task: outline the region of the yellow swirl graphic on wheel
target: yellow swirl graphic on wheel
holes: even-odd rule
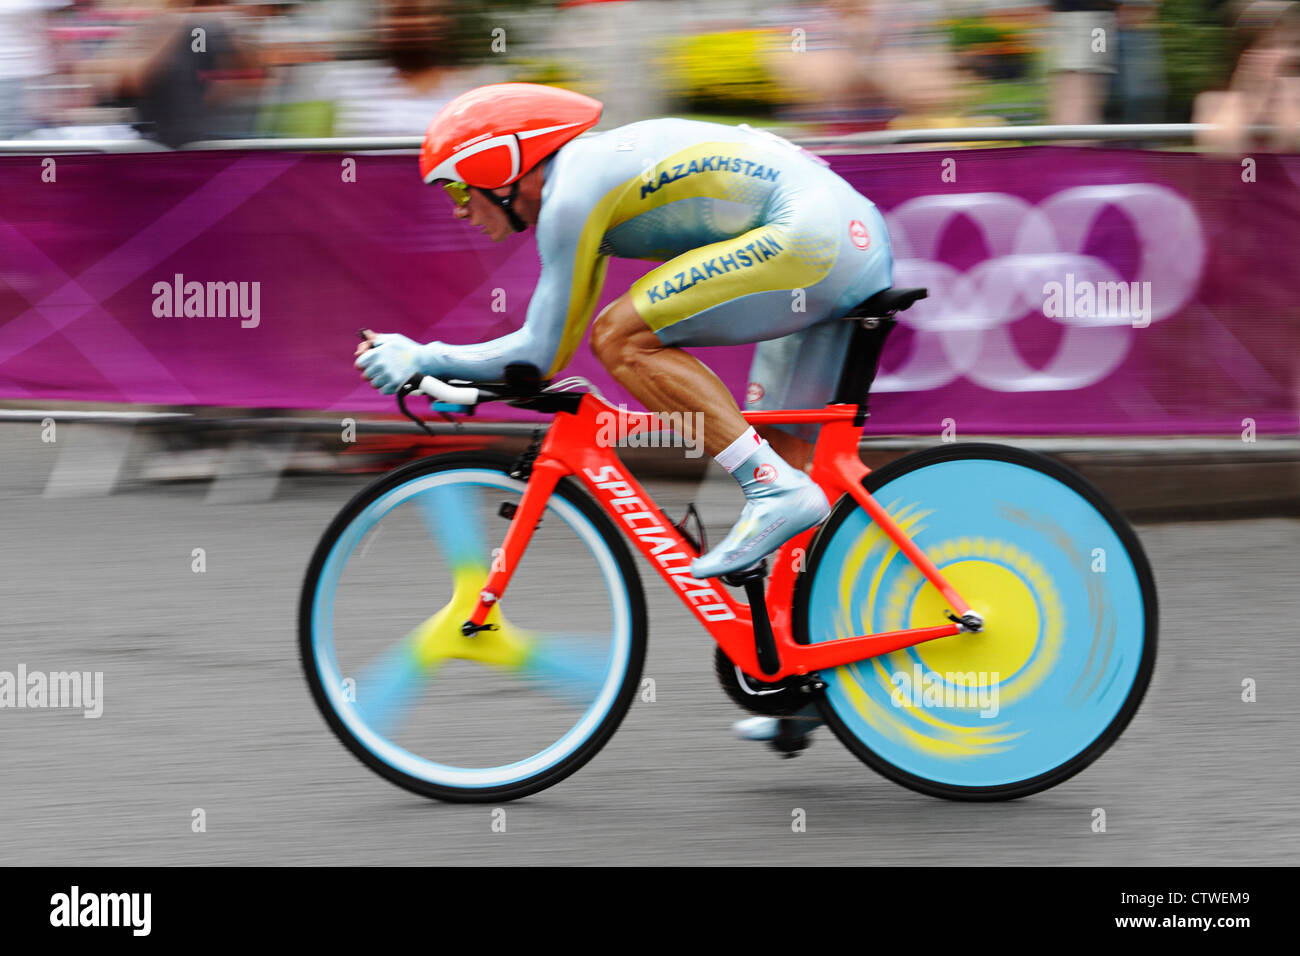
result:
[[[1062,648],[1064,616],[1057,590],[1041,564],[1009,542],[981,537],[962,537],[932,544],[925,553],[982,617],[986,626],[980,633],[964,633],[847,666],[845,688],[850,704],[875,731],[931,756],[958,759],[1004,751],[1024,731],[1013,731],[1009,721],[972,726],[944,719],[897,691],[904,675],[916,670],[943,683],[948,713],[979,717],[978,692],[995,692],[1002,708],[1036,689],[1057,664]],[[859,535],[839,572],[839,608],[834,617],[836,639],[870,632],[875,621],[883,632],[944,624],[948,603],[873,524]],[[932,513],[895,501],[886,509],[911,537],[919,533],[918,521]],[[882,594],[882,584],[893,570],[892,580]],[[876,566],[868,570],[867,560],[875,556]]]
[[[1001,681],[1008,681],[1024,667],[1034,652],[1039,634],[1040,620],[1035,600],[1027,585],[1012,571],[996,563],[978,559],[966,559],[942,567],[944,576],[960,594],[976,595],[987,626],[978,633],[966,633],[920,645],[914,648],[923,665],[935,672],[961,675],[968,673],[996,674]],[[911,608],[909,627],[921,627],[943,618],[947,602],[933,587],[927,585],[918,592]]]
[[[881,546],[888,545],[879,561],[863,611],[874,603],[876,592],[884,570],[899,552],[897,548],[876,524],[870,523],[849,549],[840,573],[839,584],[840,609],[836,616],[837,637],[866,633],[869,626],[869,615],[862,613],[853,616],[853,587],[867,559]],[[931,512],[926,511],[913,515],[907,514],[913,506],[899,507],[896,501],[885,509],[897,526],[912,536],[925,529],[919,522]]]

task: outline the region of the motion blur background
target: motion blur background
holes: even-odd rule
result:
[[[1176,122],[1240,111],[1250,120],[1295,118],[1296,13],[1289,2],[1055,0],[841,0],[829,3],[659,0],[612,2],[446,2],[442,0],[304,0],[300,2],[168,3],[145,0],[5,0],[0,5],[0,136],[150,138],[172,145],[203,138],[262,136],[417,135],[446,100],[485,81],[519,80],[566,85],[604,99],[606,127],[663,114],[757,120],[794,131],[832,133],[903,127],[1011,123]],[[190,30],[198,24],[208,30],[208,60],[190,57]],[[1232,110],[1210,92],[1230,89],[1247,97]],[[1088,48],[1095,27],[1107,31],[1105,50]]]
[[[1290,634],[1300,544],[1300,52],[1300,2],[848,0],[829,3],[659,0],[587,2],[0,0],[0,636],[0,668],[104,670],[106,716],[0,712],[0,859],[16,862],[755,861],[754,836],[769,821],[784,831],[792,802],[822,815],[810,838],[778,859],[836,862],[1294,862],[1294,694],[1239,703],[1241,680],[1267,676],[1278,689],[1300,680]],[[1153,560],[1167,627],[1148,701],[1113,753],[1063,788],[1001,808],[941,806],[874,778],[829,738],[790,766],[726,737],[734,711],[712,683],[706,639],[645,570],[655,621],[647,670],[660,680],[660,704],[637,705],[605,754],[560,789],[526,802],[534,827],[513,846],[479,839],[476,811],[448,807],[436,818],[350,760],[314,713],[294,659],[295,592],[319,531],[369,475],[430,451],[494,444],[522,448],[533,424],[488,406],[461,431],[438,421],[436,441],[419,435],[351,367],[357,326],[461,343],[495,337],[521,324],[539,265],[530,232],[494,245],[452,221],[448,199],[418,182],[412,150],[434,113],[461,91],[507,79],[556,84],[594,95],[607,105],[598,130],[665,114],[761,126],[814,148],[888,216],[900,285],[928,285],[932,297],[906,314],[885,355],[864,453],[873,467],[914,447],[984,435],[1052,453],[1084,471],[1135,521]],[[712,535],[726,532],[740,499],[714,465],[665,449],[627,451],[670,511],[700,501]],[[256,285],[260,306],[254,317],[159,315],[157,286],[174,280]],[[1148,284],[1146,314],[1049,315],[1042,288],[1065,279]],[[1076,811],[1120,807],[1122,841],[1075,839]],[[700,352],[742,398],[749,348]],[[650,266],[611,262],[602,305]],[[623,398],[584,349],[572,369]],[[199,805],[224,823],[196,839],[188,815]],[[193,549],[206,549],[208,571],[193,573]]]

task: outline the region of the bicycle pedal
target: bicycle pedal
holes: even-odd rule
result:
[[[726,585],[736,587],[745,587],[746,582],[756,580],[760,582],[766,579],[768,570],[767,559],[763,558],[756,563],[750,566],[731,573],[721,575],[719,579]]]
[[[784,759],[794,758],[811,745],[811,734],[789,734],[781,733],[767,744]]]

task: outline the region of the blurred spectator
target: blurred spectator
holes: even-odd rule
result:
[[[786,16],[792,26],[802,26],[806,32],[806,50],[792,50],[788,36],[782,36],[772,59],[772,68],[805,104],[824,113],[851,113],[869,109],[884,110],[894,126],[954,125],[959,119],[963,97],[955,65],[943,30],[944,8],[938,0],[833,0],[825,4],[801,9],[802,20]]]
[[[241,9],[216,0],[176,0],[166,11],[141,23],[101,58],[84,65],[81,71],[97,75],[105,99],[124,101],[135,108],[143,135],[173,147],[201,139],[246,136],[253,131],[253,97],[262,77],[249,43],[240,37]]]
[[[1239,153],[1258,148],[1289,152],[1300,147],[1300,3],[1274,0],[1256,0],[1237,5],[1236,27],[1244,48],[1226,91],[1204,92],[1196,100],[1193,121],[1211,126],[1197,138],[1202,147],[1217,151]],[[1260,136],[1251,131],[1254,126],[1274,126],[1272,133]]]
[[[662,63],[656,61],[656,53],[665,47],[680,49],[682,21],[703,17],[714,20],[726,5],[715,0],[699,9],[675,0],[624,0],[612,3],[595,0],[559,0],[545,31],[532,34],[545,36],[537,51],[544,56],[524,65],[524,77],[554,83],[598,96],[604,105],[600,126],[610,128],[669,112],[671,77],[662,75]]]
[[[1118,37],[1115,0],[1052,0],[1048,28],[1048,40],[1051,78],[1050,117],[1052,123],[1066,125],[1101,123],[1108,75],[1116,72],[1116,48]]]
[[[326,2],[301,2],[296,0],[266,0],[255,7],[256,15],[249,18],[250,45],[257,50],[259,64],[267,78],[260,91],[256,123],[258,135],[314,137],[329,135],[333,106],[322,87],[322,78],[331,67],[336,47],[344,46],[333,12]]]
[[[52,62],[46,34],[45,14],[47,10],[66,6],[69,0],[0,0],[0,140],[17,138],[29,133],[39,125],[37,104],[32,88],[36,80],[52,72]]]
[[[421,135],[441,107],[460,93],[478,86],[507,79],[504,71],[489,67],[458,67],[451,52],[456,47],[454,5],[448,0],[380,0],[376,5],[377,60],[340,64],[330,71],[325,90],[335,104],[333,134],[337,136]]]
[[[1118,24],[1118,58],[1117,71],[1112,78],[1110,93],[1114,105],[1111,118],[1120,123],[1158,123],[1163,121],[1166,92],[1165,67],[1158,25],[1160,0],[1122,0],[1116,12]]]

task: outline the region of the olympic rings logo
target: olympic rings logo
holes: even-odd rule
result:
[[[1035,206],[1018,197],[1000,193],[977,193],[922,197],[905,202],[885,216],[895,256],[894,283],[896,287],[925,286],[931,293],[899,318],[917,332],[912,354],[899,369],[878,375],[872,391],[897,392],[937,389],[962,377],[993,391],[1057,391],[1083,388],[1105,379],[1127,356],[1135,332],[1128,317],[1100,315],[1052,317],[1065,327],[1055,354],[1041,370],[1028,365],[1016,347],[1008,325],[1031,314],[1044,318],[1045,284],[1064,281],[1070,273],[1076,282],[1110,283],[1137,280],[1151,283],[1150,319],[1154,323],[1180,311],[1195,297],[1207,252],[1201,225],[1191,205],[1174,191],[1154,183],[1075,187],[1054,194]],[[1083,252],[1097,218],[1113,207],[1130,222],[1141,250],[1135,276],[1120,276],[1109,262]],[[980,233],[989,256],[965,272],[934,259],[950,225],[964,215]]]

